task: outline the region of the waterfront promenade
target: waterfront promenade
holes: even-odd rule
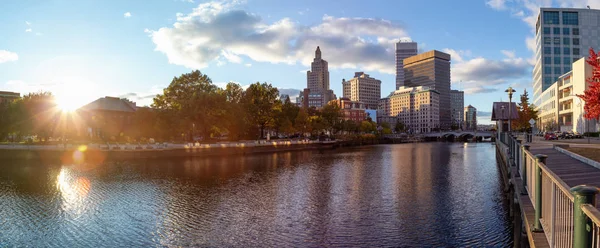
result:
[[[599,198],[595,198],[595,193],[584,197],[580,194],[595,192],[600,185],[600,164],[568,151],[568,147],[580,147],[600,149],[600,145],[595,138],[589,145],[585,139],[552,142],[535,139],[533,143],[520,143],[523,141],[506,136],[498,140],[497,145],[499,155],[503,162],[508,162],[511,166],[504,168],[506,179],[506,188],[510,189],[514,202],[518,207],[514,212],[515,231],[519,229],[522,220],[529,245],[533,247],[571,247],[577,242],[583,242],[592,246],[581,247],[600,247],[600,213],[597,209]],[[578,220],[580,216],[585,216],[584,221],[590,225],[584,230],[579,230]],[[577,199],[587,199],[589,204],[583,204],[577,203]],[[590,186],[584,190],[578,189],[580,185]]]

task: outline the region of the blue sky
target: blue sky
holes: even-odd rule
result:
[[[306,72],[317,45],[321,46],[323,58],[329,61],[331,88],[341,97],[341,79],[353,77],[355,71],[363,71],[382,81],[382,97],[390,93],[395,85],[393,46],[395,39],[408,38],[418,42],[420,51],[436,49],[452,54],[452,88],[466,90],[465,105],[471,104],[480,111],[480,122],[488,122],[492,102],[507,98],[503,90],[511,85],[521,93],[524,88],[531,89],[532,23],[540,7],[585,7],[600,8],[599,1],[569,0],[413,1],[325,1],[227,0],[219,1],[157,0],[147,1],[3,0],[0,12],[0,90],[27,92],[47,89],[60,97],[69,97],[77,104],[84,104],[102,96],[125,96],[143,105],[151,103],[151,97],[168,85],[173,77],[197,69],[210,76],[215,83],[222,84],[231,81],[246,85],[259,81],[271,83],[279,88],[300,89],[306,87]]]

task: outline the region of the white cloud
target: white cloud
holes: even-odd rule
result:
[[[515,51],[513,50],[501,50],[502,53],[507,57],[511,59],[514,59],[515,57]]]
[[[527,60],[516,56],[513,51],[502,50],[501,52],[507,57],[501,60],[494,60],[478,57],[453,64],[452,69],[452,81],[461,83],[467,94],[482,93],[492,92],[496,90],[493,86],[497,86],[503,84],[508,83],[508,80],[514,80],[522,78],[529,75],[531,66]]]
[[[125,14],[124,12],[124,17],[126,18],[130,18],[132,16],[130,12],[126,12]]]
[[[14,61],[18,60],[18,56],[16,53],[4,50],[0,50],[0,63],[8,62],[10,61]]]
[[[250,67],[253,65],[249,63],[246,63],[245,65],[246,67]]]
[[[236,1],[210,2],[201,4],[189,14],[176,14],[177,22],[171,27],[164,27],[148,33],[155,45],[155,50],[165,54],[170,63],[196,69],[206,68],[211,61],[223,64],[222,57],[231,63],[242,62],[240,56],[244,56],[254,61],[262,62],[310,65],[314,57],[314,51],[317,46],[321,47],[324,59],[328,60],[330,68],[359,68],[369,71],[377,71],[391,74],[395,73],[393,64],[394,58],[394,47],[392,41],[399,38],[408,36],[405,30],[400,24],[381,19],[336,17],[325,15],[320,23],[310,26],[302,26],[288,17],[268,24],[261,17],[236,8],[240,3]],[[232,54],[239,58],[229,57]]]
[[[237,55],[227,51],[223,50],[222,49],[221,54],[222,56],[230,62],[234,63],[238,63],[238,64],[242,62],[242,59],[238,56]]]
[[[26,32],[32,32],[32,30],[33,29],[29,28],[24,31]]]
[[[446,48],[441,50],[446,53],[451,55],[451,60],[455,62],[463,62],[464,60],[463,56],[468,57],[472,56],[471,55],[471,51],[469,50],[457,50]]]
[[[31,26],[31,23],[27,21],[25,21],[25,22],[27,26]]]
[[[488,0],[486,3],[486,5],[490,6],[490,7],[495,9],[500,10],[506,9],[506,0]]]

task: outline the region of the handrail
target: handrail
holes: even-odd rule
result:
[[[542,171],[546,173],[551,180],[558,186],[561,191],[568,196],[571,201],[574,201],[574,196],[571,192],[569,186],[561,180],[559,178],[555,173],[548,169],[544,163],[538,163]]]
[[[595,206],[588,204],[583,204],[581,208],[582,210],[586,215],[586,216],[592,220],[592,222],[598,226],[600,226],[600,210],[598,210]]]

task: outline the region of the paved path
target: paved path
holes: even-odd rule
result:
[[[600,187],[600,169],[587,164],[560,152],[552,147],[553,142],[542,142],[538,143],[531,143],[530,151],[534,154],[543,154],[548,155],[545,165],[570,187],[585,184]],[[600,206],[600,196],[597,199],[597,206]],[[600,148],[600,144],[594,144],[590,145]],[[578,146],[584,146],[583,145],[576,145]],[[589,146],[586,143],[585,146]]]

